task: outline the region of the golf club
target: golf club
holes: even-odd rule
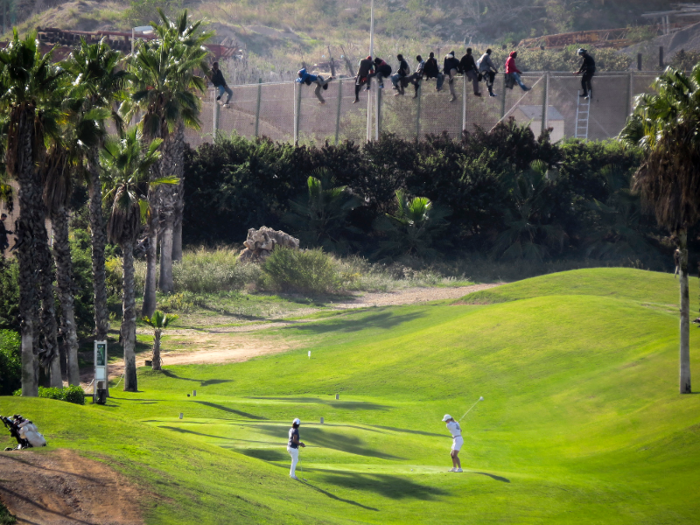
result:
[[[466,416],[478,403],[479,402],[484,400],[484,398],[485,397],[481,396],[480,397],[465,413],[458,421],[459,422],[461,422]]]

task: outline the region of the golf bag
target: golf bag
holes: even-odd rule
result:
[[[5,426],[10,432],[11,436],[15,438],[18,444],[15,448],[9,447],[5,449],[6,451],[13,450],[20,450],[28,448],[46,446],[47,443],[43,435],[39,433],[37,427],[29,420],[25,419],[20,415],[17,414],[11,417],[0,416],[0,418]]]

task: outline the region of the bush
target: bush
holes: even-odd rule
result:
[[[0,501],[0,525],[12,525],[16,524],[17,520]]]
[[[19,302],[18,265],[15,259],[10,260],[0,257],[0,329],[6,329],[19,331]]]
[[[19,334],[13,331],[7,330],[0,330],[0,395],[11,395],[14,390],[21,387],[21,339]]]
[[[256,282],[261,274],[258,265],[244,265],[238,264],[238,251],[230,248],[220,248],[213,250],[199,248],[184,253],[181,263],[173,265],[173,279],[176,292],[188,292],[197,294],[210,293],[222,291],[234,291],[243,289],[246,284]]]
[[[59,400],[81,405],[84,405],[85,394],[82,388],[77,385],[72,385],[62,388],[53,388],[39,387],[38,392],[40,398],[45,398]],[[15,396],[21,396],[21,389],[14,392]]]
[[[342,276],[338,263],[320,249],[301,251],[288,248],[276,248],[263,265],[263,286],[275,291],[288,292],[315,293],[336,293],[342,289],[344,282],[348,281],[352,276]]]

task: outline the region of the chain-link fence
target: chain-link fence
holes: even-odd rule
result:
[[[373,139],[386,131],[408,139],[443,133],[455,138],[464,130],[473,130],[476,125],[490,131],[499,121],[512,117],[521,124],[529,124],[537,136],[544,128],[552,128],[552,140],[557,141],[569,136],[593,140],[615,137],[620,132],[631,110],[635,95],[651,91],[651,84],[659,73],[643,72],[606,73],[594,76],[591,101],[580,98],[581,78],[562,72],[542,73],[525,73],[522,78],[530,90],[525,92],[517,84],[511,89],[504,88],[504,75],[498,74],[494,86],[495,97],[490,97],[483,82],[479,84],[482,96],[474,97],[472,84],[459,75],[454,81],[455,99],[452,103],[448,81],[438,93],[435,80],[423,80],[417,94],[411,85],[405,88],[405,96],[396,96],[388,78],[382,90],[374,82],[369,92],[362,88],[359,103],[355,103],[354,78],[345,78],[332,81],[321,93],[325,103],[321,103],[314,94],[315,84],[308,86],[290,82],[234,86],[231,102],[227,108],[216,102],[213,89],[207,95],[203,105],[201,130],[188,130],[187,137],[193,147],[213,140],[217,133],[227,135],[233,133],[247,137],[265,136],[276,141],[291,141],[301,144],[318,144],[349,140],[360,142]]]

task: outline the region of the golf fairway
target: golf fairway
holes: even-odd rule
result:
[[[627,523],[631,524],[700,523],[700,395],[678,395],[678,284],[672,275],[625,269],[593,269],[554,274],[498,287],[457,301],[354,311],[276,330],[273,335],[294,343],[294,350],[241,363],[168,367],[163,374],[140,369],[138,394],[113,390],[107,406],[80,406],[44,399],[0,398],[0,413],[21,413],[38,423],[52,448],[67,447],[106,462],[144,488],[144,513],[147,523]],[[445,412],[460,417],[481,396],[485,396],[461,422],[465,443],[460,456],[465,473],[448,473],[450,438],[441,419]],[[309,446],[300,453],[301,483],[288,478],[287,432],[293,417],[301,417],[300,439]],[[697,327],[691,327],[691,370],[700,386],[700,348]],[[697,281],[692,281],[691,299],[697,301]]]

